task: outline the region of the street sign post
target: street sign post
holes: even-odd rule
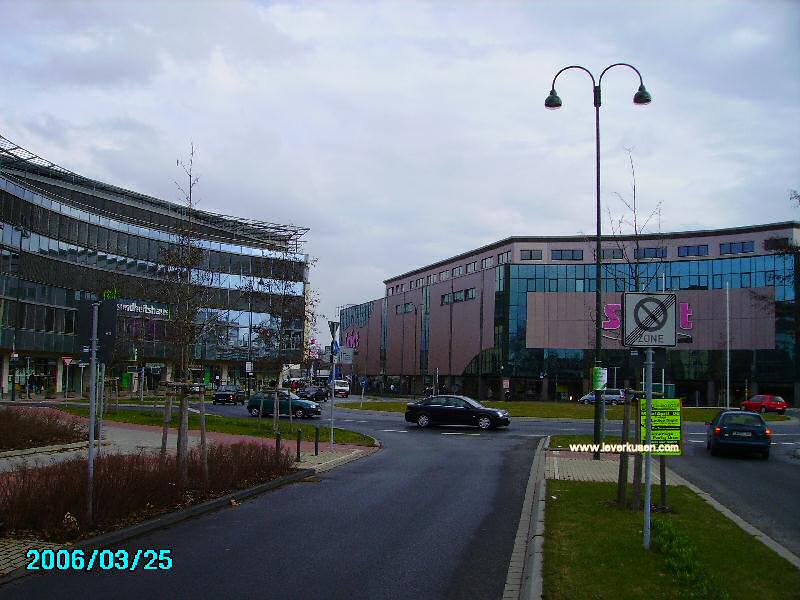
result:
[[[661,445],[675,445],[679,448],[673,451],[661,450],[651,452],[655,455],[674,456],[682,456],[682,442],[681,403],[680,399],[653,399],[651,403],[651,428],[650,437],[652,444]],[[646,406],[641,406],[642,439],[646,436],[645,426],[646,418]]]
[[[677,341],[676,294],[667,293],[636,293],[623,293],[623,345],[631,348],[640,347],[645,348],[645,381],[646,403],[642,410],[645,424],[643,430],[645,445],[649,447],[653,442],[653,385],[654,347],[674,347]],[[645,452],[645,485],[643,545],[645,549],[650,549],[651,483],[651,473],[652,451]],[[662,487],[666,483],[662,479]]]
[[[334,440],[334,416],[335,400],[336,356],[339,350],[339,345],[337,339],[337,335],[339,326],[339,322],[333,321],[328,321],[332,339],[330,350],[331,358],[330,363],[331,367],[330,376],[331,395],[330,418],[330,439],[329,446],[333,450]]]
[[[340,361],[339,359],[340,364],[352,364],[353,362],[354,352],[353,348],[341,348],[339,352]]]

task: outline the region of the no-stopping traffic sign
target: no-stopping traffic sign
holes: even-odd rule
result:
[[[676,294],[660,293],[625,293],[623,297],[623,345],[634,347],[660,347],[676,345]]]

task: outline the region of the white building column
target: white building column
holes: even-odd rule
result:
[[[165,376],[166,382],[172,382],[173,380],[173,367],[172,363],[167,363],[165,367]]]
[[[60,356],[57,360],[56,365],[55,391],[57,394],[63,391],[63,382],[64,365],[63,361]]]
[[[0,387],[2,390],[3,394],[10,394],[10,386],[9,382],[10,370],[10,355],[3,354],[2,357],[2,378],[0,381]]]
[[[223,364],[221,368],[221,372],[220,383],[224,384],[228,382],[228,366],[227,364]]]

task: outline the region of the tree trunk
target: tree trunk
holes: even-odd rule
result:
[[[618,478],[617,504],[621,507],[625,507],[627,498],[628,462],[628,453],[623,449],[620,453],[620,458]],[[630,414],[630,410],[631,400],[626,397],[624,401],[624,413],[622,433],[620,442],[624,445],[627,444],[629,436]]]
[[[171,420],[172,396],[172,392],[168,390],[168,394],[165,398],[165,401],[163,417],[162,438],[160,456],[160,465],[163,469],[166,460],[167,444],[169,427]]]
[[[180,392],[179,425],[177,443],[177,458],[180,487],[185,487],[188,482],[188,405],[187,388],[188,384],[183,383],[180,388]]]
[[[209,479],[208,464],[208,455],[206,439],[206,424],[205,401],[205,389],[201,393],[200,416],[200,426],[201,440],[200,438],[202,460],[203,464],[203,470],[204,484],[207,488]]]

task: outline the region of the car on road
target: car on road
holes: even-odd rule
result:
[[[330,394],[328,387],[308,386],[297,391],[296,394],[299,398],[311,400],[317,402],[326,402]]]
[[[212,404],[223,403],[244,404],[246,399],[246,392],[240,385],[226,384],[221,386],[215,391]]]
[[[311,418],[315,416],[321,415],[321,409],[318,403],[307,399],[301,399],[296,395],[284,390],[277,391],[273,390],[260,391],[252,395],[247,405],[247,410],[251,416],[257,417],[261,414],[266,415],[272,415],[276,397],[279,397],[278,404],[279,415],[287,415],[291,414],[296,418]]]
[[[477,401],[467,396],[443,395],[437,395],[425,398],[417,402],[408,403],[405,415],[405,420],[424,428],[430,425],[473,425],[485,430],[498,427],[510,425],[511,420],[508,411],[501,409],[486,408]]]
[[[604,404],[611,404],[615,405],[620,404],[624,404],[625,398],[625,393],[623,389],[610,388],[602,391],[602,396]],[[579,398],[579,402],[585,404],[595,404],[595,396],[593,391]]]
[[[787,404],[782,397],[774,395],[762,394],[764,395],[755,395],[740,404],[743,410],[764,413],[771,412],[775,412],[779,414],[784,414],[787,408]]]
[[[711,422],[706,424],[706,448],[712,455],[716,455],[722,450],[728,450],[750,452],[759,452],[764,459],[769,458],[772,432],[759,413],[749,411],[733,410],[727,410],[719,412]]]

